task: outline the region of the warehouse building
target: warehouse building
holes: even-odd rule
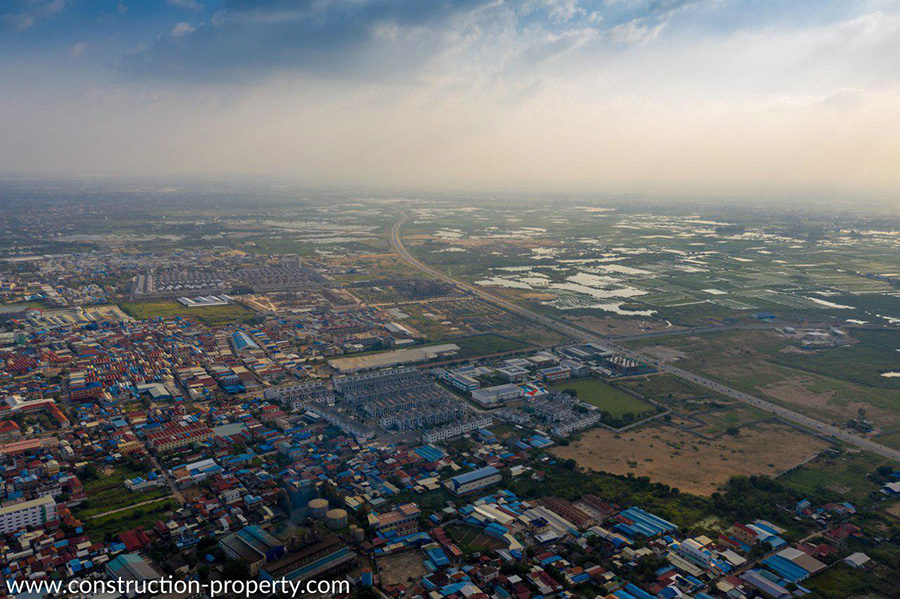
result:
[[[463,495],[489,486],[501,482],[502,478],[500,471],[493,467],[488,466],[479,469],[458,475],[445,482],[445,486],[456,495]]]
[[[483,407],[492,407],[502,403],[524,397],[524,390],[519,386],[512,384],[504,384],[471,391],[471,399]]]

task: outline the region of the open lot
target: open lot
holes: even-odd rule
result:
[[[843,425],[863,410],[867,419],[872,421],[878,431],[893,431],[900,425],[900,413],[896,410],[900,397],[900,390],[894,388],[894,379],[879,376],[878,387],[863,382],[876,380],[872,374],[877,368],[864,360],[857,360],[854,353],[857,348],[868,344],[873,347],[864,355],[879,356],[879,368],[886,368],[885,349],[894,335],[877,331],[863,331],[862,340],[849,347],[826,349],[815,352],[799,352],[782,337],[772,331],[725,331],[720,333],[635,341],[629,344],[644,351],[679,353],[684,356],[676,360],[679,366],[700,372],[741,390],[760,395],[800,412],[833,424]],[[866,333],[879,333],[872,337]]]
[[[880,486],[867,476],[875,471],[879,466],[891,464],[890,460],[884,459],[869,453],[849,450],[840,456],[823,455],[779,478],[781,482],[808,494],[819,493],[836,494],[851,502],[858,503],[866,499],[869,493],[880,490]]]
[[[148,528],[154,525],[157,521],[166,519],[166,514],[178,507],[178,502],[174,499],[163,499],[149,504],[128,509],[105,516],[84,520],[84,528],[87,535],[97,542],[122,532],[140,527]]]
[[[461,348],[457,356],[460,358],[465,358],[495,354],[523,350],[529,348],[529,344],[522,341],[498,334],[490,333],[486,334],[451,338],[447,340]]]
[[[128,507],[137,503],[164,497],[170,494],[169,488],[165,485],[137,493],[130,492],[124,487],[123,483],[126,478],[132,478],[142,473],[123,466],[115,468],[106,469],[98,473],[98,477],[85,481],[82,486],[88,498],[73,510],[75,516],[83,520],[101,514],[115,510]]]
[[[557,447],[552,450],[558,457],[575,459],[579,465],[585,468],[619,474],[632,473],[636,476],[648,476],[651,480],[665,483],[686,492],[708,496],[732,476],[760,474],[773,475],[789,469],[827,447],[825,442],[782,425],[774,424],[763,424],[742,429],[737,436],[728,435],[716,440],[707,441],[670,426],[643,429],[618,435],[607,430],[597,429],[588,432],[568,446]]]
[[[483,534],[479,529],[468,525],[455,525],[447,528],[447,532],[463,551],[475,552],[507,547],[503,541]]]
[[[188,308],[174,301],[154,301],[152,302],[126,302],[121,305],[122,310],[130,316],[137,319],[170,318],[178,316],[197,319],[211,326],[216,326],[236,322],[245,322],[255,317],[254,312],[238,304],[192,308]]]
[[[415,580],[419,580],[428,573],[423,561],[421,553],[409,553],[408,552],[380,558],[376,561],[382,585],[409,584],[410,579]]]
[[[694,414],[704,424],[693,431],[708,436],[716,436],[745,426],[749,426],[759,422],[768,421],[772,419],[771,415],[745,404],[735,403],[723,407],[710,409],[702,413]]]
[[[681,412],[692,412],[696,410],[704,409],[711,405],[715,405],[731,403],[730,399],[691,382],[683,380],[669,373],[659,373],[648,375],[630,377],[617,380],[616,384],[648,398],[655,400]]]
[[[873,330],[860,329],[852,331],[852,336],[857,342],[849,346],[824,349],[813,352],[787,354],[779,353],[773,357],[779,363],[793,368],[832,377],[838,372],[841,379],[864,386],[879,389],[900,389],[900,377],[886,377],[881,374],[900,369],[900,330]]]

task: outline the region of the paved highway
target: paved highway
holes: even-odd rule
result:
[[[485,300],[510,312],[576,339],[599,344],[614,350],[633,359],[647,363],[658,369],[716,392],[751,405],[785,420],[885,457],[900,462],[900,452],[891,448],[770,402],[684,370],[616,344],[600,336],[590,333],[559,320],[533,311],[477,287],[455,279],[423,263],[411,255],[405,247],[400,236],[400,229],[408,220],[408,215],[402,211],[401,217],[394,225],[391,232],[391,246],[404,261],[421,271]]]

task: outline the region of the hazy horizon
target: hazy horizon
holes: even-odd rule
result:
[[[894,207],[900,205],[900,61],[900,0],[801,1],[785,3],[762,0],[551,0],[434,2],[367,0],[89,2],[74,0],[14,0],[0,10],[0,127],[0,172],[6,176],[226,180],[271,178],[317,188],[426,189],[435,191],[633,194],[652,197],[760,197],[785,204],[797,198],[837,198]]]

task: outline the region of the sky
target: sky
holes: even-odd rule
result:
[[[0,4],[0,173],[9,176],[272,178],[310,185],[388,189],[573,191],[607,193],[796,197],[837,196],[900,204],[900,0],[3,0]]]

